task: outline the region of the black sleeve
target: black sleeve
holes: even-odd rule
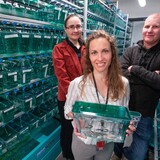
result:
[[[129,79],[131,75],[129,71],[128,72],[128,67],[132,65],[132,58],[131,60],[132,54],[132,49],[131,48],[127,48],[124,53],[120,58],[120,62],[122,73],[125,77]]]
[[[153,88],[156,89],[160,90],[160,74],[158,74],[155,72],[150,71],[145,69],[144,67],[136,65],[133,65],[131,70],[131,74],[135,75],[137,77],[143,81],[148,85]]]

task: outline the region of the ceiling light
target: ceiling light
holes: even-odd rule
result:
[[[146,3],[146,0],[138,0],[140,7],[145,7]]]

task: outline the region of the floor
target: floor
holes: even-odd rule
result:
[[[55,159],[58,160],[65,160],[67,159],[63,158],[62,153]]]

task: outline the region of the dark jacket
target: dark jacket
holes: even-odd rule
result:
[[[155,73],[155,70],[160,70],[160,42],[156,45],[153,47],[149,49],[145,49],[143,46],[143,41],[139,41],[137,46],[131,47],[128,48],[122,56],[120,60],[121,64],[122,71],[125,77],[129,78],[131,92],[129,106],[130,110],[138,111],[139,112],[145,117],[154,117],[155,109],[158,103],[160,96],[160,74]],[[128,67],[132,65],[133,66],[130,73],[128,71]]]
[[[66,95],[68,90],[68,88],[70,81],[71,81],[77,77],[82,75],[82,68],[84,61],[85,47],[86,46],[82,45],[81,50],[81,55],[80,62],[77,55],[73,48],[68,44],[66,40],[65,40],[60,43],[56,45],[55,46],[53,50],[52,56],[53,58],[53,63],[55,74],[58,80],[58,100],[63,101],[67,100],[66,99]]]

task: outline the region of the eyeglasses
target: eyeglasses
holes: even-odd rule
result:
[[[71,25],[65,28],[68,28],[66,29],[74,30],[76,28],[78,30],[80,30],[82,27],[82,25],[78,25],[74,26],[75,25]]]

